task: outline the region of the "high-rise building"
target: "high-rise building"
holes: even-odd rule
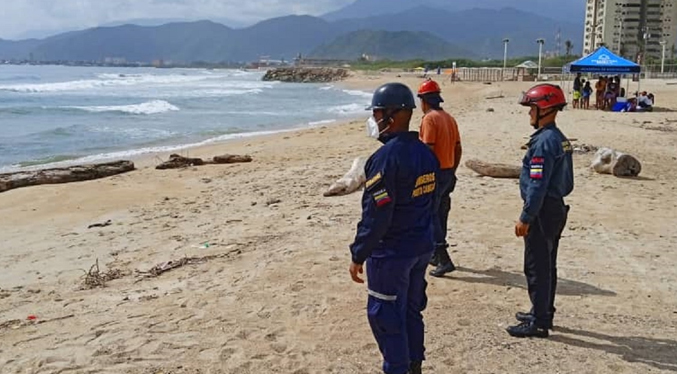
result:
[[[668,57],[672,55],[677,41],[677,0],[588,0],[587,3],[583,47],[584,55],[603,45],[621,56],[636,61],[641,61],[645,50],[648,59],[660,59],[663,47],[660,42],[665,42],[666,53]]]

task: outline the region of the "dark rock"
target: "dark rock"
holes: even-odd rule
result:
[[[264,81],[275,81],[301,83],[319,83],[339,81],[344,79],[349,76],[348,70],[339,68],[278,68],[274,69],[268,70],[262,79]]]

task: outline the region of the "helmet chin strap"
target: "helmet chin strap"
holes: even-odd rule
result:
[[[537,107],[536,108],[536,118],[537,120],[535,124],[532,124],[533,127],[537,129],[541,126],[540,125],[541,120],[553,113],[558,111],[558,109],[551,109],[547,111],[543,114],[541,116],[541,109]]]
[[[386,127],[382,130],[380,131],[380,135],[381,135],[387,131],[390,127],[393,121],[393,117],[396,113],[400,111],[402,109],[396,109],[389,113],[386,112],[384,117],[381,120],[381,122],[387,123]]]

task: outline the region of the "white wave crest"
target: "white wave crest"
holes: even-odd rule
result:
[[[329,108],[327,111],[331,113],[344,114],[349,114],[363,112],[365,111],[366,105],[364,104],[360,104],[354,103],[352,104],[342,105]]]
[[[152,100],[154,101],[145,102],[140,104],[130,105],[108,106],[76,106],[64,107],[64,108],[84,110],[85,111],[94,113],[109,112],[119,112],[140,115],[146,115],[163,113],[173,111],[179,111],[179,108],[164,100]]]
[[[343,92],[352,96],[357,96],[366,98],[370,99],[372,98],[372,94],[367,92],[356,90],[342,90]]]
[[[310,122],[307,124],[310,126],[316,126],[333,123],[337,121],[334,119],[328,119],[330,120],[325,120]]]
[[[0,85],[0,91],[7,91],[23,93],[46,93],[85,90],[110,87],[118,87],[155,84],[162,85],[196,82],[214,78],[207,76],[173,75],[125,74],[100,74],[98,79],[77,80],[73,81],[33,84]]]

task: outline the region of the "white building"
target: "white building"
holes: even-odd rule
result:
[[[661,40],[666,42],[666,56],[670,57],[677,39],[677,0],[587,0],[583,48],[584,54],[590,53],[603,44],[612,51],[626,58],[636,61],[640,60],[645,47],[649,58],[660,59],[662,51]],[[592,30],[596,27],[596,33]]]

